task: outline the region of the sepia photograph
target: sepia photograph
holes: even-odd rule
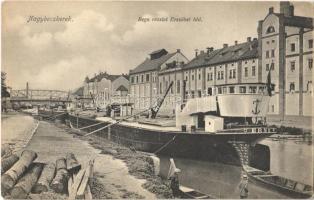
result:
[[[68,199],[281,199],[314,199],[313,188],[314,177],[313,168],[313,77],[314,1],[102,1],[3,1],[1,5],[1,195],[3,199]]]

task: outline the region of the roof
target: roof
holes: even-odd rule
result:
[[[195,68],[207,65],[212,65],[221,64],[229,62],[234,62],[239,60],[257,58],[258,56],[258,40],[254,40],[252,41],[238,44],[220,49],[218,49],[208,53],[202,53],[185,65],[184,64],[183,69],[188,69]]]
[[[113,81],[121,76],[123,76],[128,79],[127,77],[129,76],[123,74],[121,75],[112,75],[108,74],[105,72],[106,73],[101,73],[95,76],[88,81],[89,82],[94,82],[96,79],[96,81],[100,81],[104,78],[109,79],[107,80]]]
[[[125,86],[121,85],[115,90],[118,91],[128,91],[128,90]]]
[[[153,59],[154,60],[148,59],[147,59],[135,68],[136,69],[130,70],[130,74],[132,74],[144,72],[160,69],[158,68],[169,59],[177,53],[171,53],[169,54],[164,55],[159,58]]]
[[[81,87],[77,89],[73,94],[79,96],[83,96],[84,87]]]
[[[309,17],[297,16],[284,16],[284,14],[282,13],[272,13],[275,15],[279,17],[283,17],[284,21],[284,25],[289,26],[293,26],[307,28],[312,28],[314,27],[313,20],[314,22],[313,18]]]
[[[150,55],[162,53],[160,52],[168,52],[164,49],[160,49],[155,51],[154,51],[150,53]]]

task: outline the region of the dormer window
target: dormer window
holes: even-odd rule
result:
[[[269,26],[267,29],[266,33],[269,34],[267,33],[271,33],[275,32],[275,28],[273,26]]]

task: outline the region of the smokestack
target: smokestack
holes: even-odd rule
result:
[[[234,45],[238,45],[238,41],[236,39],[234,43],[236,44]]]
[[[291,2],[285,1],[281,1],[280,4],[280,13],[287,17],[290,17],[294,15],[294,6],[289,3]]]
[[[199,56],[198,55],[198,49],[195,49],[195,57]]]
[[[247,42],[251,42],[251,37],[247,37]]]
[[[181,52],[180,49],[177,49],[177,53],[180,53]]]
[[[211,53],[214,49],[212,46],[210,49],[210,51]]]
[[[208,47],[205,49],[207,49],[207,53],[208,55],[211,51],[209,50],[212,48]]]
[[[227,48],[228,46],[229,45],[225,43],[224,45],[223,43],[223,48]]]
[[[26,98],[30,97],[29,96],[29,83],[27,81],[26,86]]]
[[[274,9],[275,8],[271,7],[269,9],[269,14],[270,14],[274,13]]]

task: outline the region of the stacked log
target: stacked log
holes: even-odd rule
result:
[[[1,147],[1,157],[5,157],[10,154],[11,154],[11,149],[9,144],[2,144]]]
[[[56,175],[53,180],[51,184],[51,187],[55,192],[60,193],[66,193],[67,189],[68,180],[69,176],[68,172],[66,168],[66,160],[63,158],[61,158],[56,161],[56,171],[57,169]]]
[[[23,177],[22,177],[14,187],[11,192],[11,197],[13,197],[15,199],[26,199],[32,188],[34,186],[38,179],[42,170],[43,166],[41,163],[35,163],[37,164],[33,164]]]
[[[19,160],[1,177],[1,183],[2,189],[4,193],[13,188],[13,187],[22,174],[23,174],[33,161],[37,158],[37,154],[35,152],[28,150],[24,150],[26,151],[23,151]]]
[[[19,159],[19,157],[15,154],[13,154],[10,156],[2,159],[1,164],[1,175],[11,168]]]
[[[32,192],[36,194],[38,194],[42,192],[47,192],[52,181],[55,175],[56,167],[55,163],[49,162],[44,167],[40,177],[39,178],[37,182],[34,187]]]
[[[68,153],[66,156],[66,163],[68,172],[73,173],[77,173],[81,168],[81,164],[79,164],[74,154],[72,153]]]

